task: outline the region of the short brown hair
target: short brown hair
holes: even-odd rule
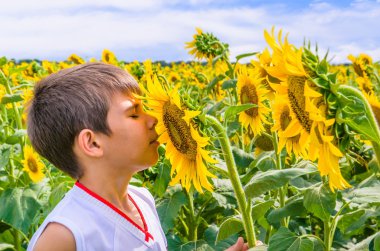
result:
[[[128,72],[112,65],[101,63],[88,63],[63,70],[50,75],[36,84],[34,90],[34,97],[31,101],[28,107],[27,130],[31,143],[38,153],[44,157],[58,168],[65,172],[75,179],[79,179],[83,174],[73,150],[74,141],[76,136],[85,128],[108,135],[112,133],[107,122],[107,116],[112,95],[117,92],[128,93],[141,93],[137,82]]]

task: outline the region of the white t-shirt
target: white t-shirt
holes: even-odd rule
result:
[[[38,239],[48,223],[53,222],[60,223],[69,229],[72,233],[75,239],[77,251],[105,251],[112,250],[117,251],[134,250],[138,251],[147,250],[155,250],[159,251],[166,250],[167,242],[156,211],[154,199],[148,190],[130,185],[128,187],[128,194],[130,199],[135,205],[138,210],[145,227],[143,229],[121,211],[104,199],[87,188],[82,184],[77,182],[74,186],[65,196],[48,216],[33,236],[30,242],[27,250],[32,251]]]

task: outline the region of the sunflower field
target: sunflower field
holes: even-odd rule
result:
[[[286,36],[273,28],[263,33],[268,47],[258,52],[251,52],[230,58],[229,45],[219,40],[215,35],[197,29],[192,41],[184,46],[196,60],[187,63],[137,62],[126,62],[118,59],[112,51],[104,50],[101,59],[91,58],[89,62],[99,61],[117,66],[130,72],[140,83],[145,111],[159,119],[156,129],[160,137],[159,160],[156,165],[134,176],[132,184],[148,188],[155,198],[158,213],[168,241],[168,250],[225,250],[242,235],[252,250],[300,250],[380,250],[380,129],[380,65],[367,54],[346,55],[352,63],[348,65],[331,65],[328,54],[320,57],[318,50],[308,43],[299,46],[291,44]],[[87,62],[74,53],[64,61],[16,61],[0,57],[0,250],[25,250],[32,235],[48,214],[75,182],[35,152],[26,135],[26,111],[29,101],[33,99],[33,84],[53,72]]]

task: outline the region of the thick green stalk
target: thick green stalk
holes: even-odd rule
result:
[[[212,127],[217,134],[220,142],[224,157],[226,163],[230,178],[234,191],[238,204],[239,209],[242,216],[243,223],[249,247],[254,247],[256,244],[256,236],[255,236],[253,220],[251,216],[251,205],[247,203],[246,197],[238,174],[235,162],[233,156],[230,143],[227,136],[226,130],[216,118],[210,115],[206,115],[207,122],[209,122]]]
[[[325,251],[330,251],[331,249],[331,243],[332,245],[331,241],[330,228],[331,226],[330,221],[329,219],[324,221],[324,237]]]
[[[189,206],[189,215],[190,219],[189,230],[189,240],[192,241],[197,241],[197,232],[198,224],[196,221],[195,213],[194,208],[193,195],[191,191],[187,192],[186,191],[187,198],[188,196]]]
[[[14,246],[15,250],[19,251],[23,250],[21,248],[21,243],[20,236],[18,230],[14,229],[12,229],[12,233],[14,240]]]
[[[273,132],[272,135],[272,140],[276,157],[276,165],[277,169],[281,170],[282,169],[281,152],[278,148],[278,138],[276,132]],[[285,205],[285,193],[283,187],[280,187],[279,190],[279,198],[280,206],[282,209]],[[287,223],[286,218],[282,218],[281,221],[281,225],[285,227],[287,227]]]
[[[18,129],[22,129],[22,122],[20,114],[18,109],[15,103],[12,103],[12,107],[14,111],[16,118],[16,122]],[[4,81],[6,85],[5,84],[7,94],[13,95],[11,94],[13,94],[12,90],[10,86],[9,80],[5,78],[4,74],[2,77],[6,79],[6,81]],[[3,74],[2,71],[1,74]]]
[[[12,103],[12,108],[14,112],[16,121],[17,128],[19,129],[23,129],[22,120],[21,121],[21,116],[17,107],[15,103]],[[10,81],[5,77],[4,73],[0,70],[0,77],[4,80],[6,91],[7,94],[12,95],[13,95],[13,93],[10,85]],[[23,136],[20,140],[21,151],[23,154],[23,148],[25,144],[25,141]]]

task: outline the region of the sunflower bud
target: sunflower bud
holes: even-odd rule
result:
[[[198,59],[206,59],[211,60],[217,57],[228,57],[229,49],[228,50],[229,45],[225,43],[220,42],[218,38],[211,33],[204,33],[201,29],[197,28],[197,34],[193,35],[194,40],[190,42],[186,43],[186,48],[190,49],[189,54],[194,55]]]

